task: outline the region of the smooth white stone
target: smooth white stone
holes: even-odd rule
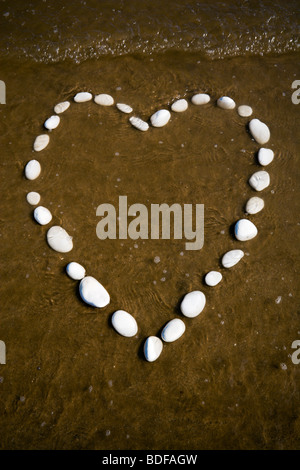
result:
[[[169,111],[165,109],[161,109],[156,112],[151,116],[150,120],[153,127],[162,127],[166,125],[169,122],[171,115]]]
[[[220,282],[222,279],[222,275],[220,272],[216,271],[211,271],[205,275],[205,283],[209,286],[215,286],[220,283]]]
[[[110,297],[108,293],[104,287],[96,279],[91,276],[86,276],[80,281],[79,290],[81,298],[88,304],[94,307],[100,308],[104,308],[106,306],[110,303]]]
[[[62,227],[58,226],[53,226],[48,230],[47,235],[47,241],[50,247],[57,252],[66,253],[72,250],[73,246],[73,243],[72,238]]]
[[[220,97],[217,101],[217,104],[220,108],[225,109],[234,109],[236,105],[233,99],[227,96],[222,96],[224,97]]]
[[[55,104],[54,111],[55,113],[60,114],[64,112],[69,108],[70,104],[70,102],[69,101],[66,101],[59,103],[56,105]]]
[[[259,163],[263,166],[266,166],[272,162],[274,158],[274,152],[270,149],[264,148],[260,148],[258,152],[258,159]]]
[[[130,314],[127,312],[123,310],[116,310],[112,316],[112,317],[111,321],[114,328],[120,335],[127,337],[132,337],[136,335],[138,330],[138,326],[136,321],[134,317]]]
[[[252,197],[247,201],[245,209],[246,213],[251,214],[255,214],[261,211],[264,207],[264,200],[258,197]]]
[[[253,111],[251,107],[247,105],[240,105],[237,110],[239,115],[242,117],[248,117],[252,115]]]
[[[238,240],[241,241],[247,241],[252,239],[257,235],[258,231],[256,226],[250,220],[246,219],[240,219],[240,220],[236,222],[234,232],[235,230],[235,235]]]
[[[129,105],[122,103],[117,103],[116,106],[121,112],[128,114],[130,114],[133,110]]]
[[[33,215],[35,220],[41,225],[47,225],[52,219],[52,215],[50,211],[46,208],[42,206],[38,206],[38,207],[34,209]]]
[[[161,338],[166,342],[172,342],[178,339],[182,336],[185,331],[185,324],[181,319],[175,318],[167,323],[163,329],[161,334]]]
[[[26,197],[28,203],[32,205],[36,205],[40,202],[40,198],[41,198],[39,193],[32,191],[33,192],[29,192]]]
[[[268,142],[270,138],[270,131],[267,125],[259,120],[260,119],[252,119],[249,124],[249,129],[253,137],[256,141],[258,143],[262,145]]]
[[[74,101],[78,103],[86,102],[91,100],[92,98],[92,94],[88,92],[78,92],[74,97]]]
[[[129,120],[133,127],[134,127],[142,131],[146,131],[150,128],[149,127],[148,123],[137,117],[132,116]]]
[[[180,99],[176,101],[171,105],[171,110],[175,112],[184,112],[188,107],[188,102],[184,99]]]
[[[74,280],[80,280],[84,278],[86,273],[86,271],[84,267],[78,263],[76,262],[70,262],[66,267],[66,271],[69,277],[73,279]]]
[[[237,264],[243,257],[244,256],[244,252],[242,250],[236,249],[235,250],[231,250],[224,254],[223,258],[222,259],[222,263],[223,267],[228,268],[230,268]]]
[[[181,303],[180,309],[184,316],[191,318],[198,316],[201,313],[205,306],[206,302],[206,298],[203,292],[199,291],[193,291],[187,294],[186,294]]]
[[[50,138],[48,134],[42,134],[38,136],[37,136],[34,142],[33,147],[34,151],[38,151],[36,152],[43,150],[48,144],[50,140]]]
[[[56,129],[60,122],[60,117],[56,115],[53,115],[45,121],[44,126],[46,128],[49,130],[51,130]]]
[[[149,336],[146,340],[144,344],[144,353],[145,357],[148,362],[152,362],[156,360],[160,355],[163,349],[163,343],[160,338],[159,338],[155,336]]]
[[[37,160],[33,159],[26,164],[25,169],[25,177],[30,180],[33,180],[37,178],[40,174],[41,170],[41,166],[39,162]]]
[[[199,94],[195,94],[191,99],[191,102],[195,105],[201,105],[206,104],[210,101],[210,97],[208,94],[200,93]]]
[[[114,104],[114,100],[113,97],[107,94],[100,94],[95,96],[94,101],[96,104],[104,106],[111,106]]]
[[[250,178],[249,181],[250,186],[257,191],[261,191],[270,185],[270,177],[268,173],[268,172],[262,170],[262,171],[255,172]]]

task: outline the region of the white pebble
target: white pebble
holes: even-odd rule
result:
[[[114,100],[113,97],[107,94],[100,94],[95,96],[94,101],[97,104],[104,106],[111,106],[114,104]]]
[[[165,109],[161,109],[156,112],[151,116],[150,120],[153,127],[162,127],[166,125],[169,122],[171,115],[169,111]]]
[[[181,319],[175,318],[167,323],[163,329],[161,335],[162,339],[166,342],[172,342],[178,339],[182,336],[185,331],[185,327],[186,328],[184,323]]]
[[[46,128],[49,130],[53,130],[54,129],[59,125],[60,121],[60,117],[56,115],[53,115],[45,121],[44,126]]]
[[[110,297],[108,293],[104,287],[94,278],[90,276],[85,276],[81,281],[79,287],[80,296],[86,303],[90,305],[98,308],[102,308],[108,305],[110,301]]]
[[[30,180],[34,180],[35,179],[39,176],[41,171],[41,167],[40,163],[36,160],[33,159],[26,164],[25,169],[25,177]]]
[[[133,316],[127,312],[123,310],[118,310],[113,313],[111,321],[114,328],[120,335],[127,337],[132,337],[136,335],[138,330],[137,322]]]
[[[188,103],[185,99],[181,99],[176,101],[171,105],[171,110],[175,112],[184,112],[188,107]]]
[[[274,152],[270,149],[264,148],[260,148],[260,149],[258,152],[258,160],[261,166],[266,166],[272,162],[274,158]]]
[[[78,263],[76,262],[70,262],[66,267],[66,271],[69,277],[73,279],[74,280],[80,280],[84,278],[86,273],[86,271],[84,267]]]
[[[38,207],[34,209],[33,215],[35,220],[41,225],[47,225],[52,219],[52,215],[50,211],[46,208],[42,206],[38,206]]]
[[[225,96],[222,96],[224,97],[220,97],[217,101],[217,104],[220,108],[225,109],[234,109],[236,105],[233,99],[229,97]]]
[[[48,144],[50,140],[50,138],[48,134],[42,134],[38,136],[37,136],[34,142],[33,147],[34,151],[38,151],[36,152],[43,150]]]
[[[208,94],[198,93],[200,94],[196,94],[191,98],[191,102],[195,105],[201,105],[206,104],[210,101],[210,97]]]
[[[159,256],[155,256],[154,259],[154,263],[156,263],[156,264],[160,262],[160,257]]]
[[[121,112],[128,114],[130,114],[133,110],[129,105],[122,103],[117,103],[116,106]]]
[[[144,344],[144,353],[145,357],[148,362],[152,362],[156,360],[160,355],[163,349],[163,343],[160,338],[159,338],[155,336],[149,336],[146,340]]]
[[[132,116],[134,117],[129,118],[129,120],[133,127],[134,127],[142,131],[146,131],[150,128],[149,127],[148,123],[137,117],[136,117]]]
[[[58,226],[53,226],[48,230],[47,235],[47,241],[50,247],[57,252],[66,253],[72,250],[73,246],[73,243],[72,238],[62,227]]]
[[[235,250],[231,250],[224,254],[224,255],[222,258],[222,263],[223,267],[228,268],[230,268],[237,264],[243,257],[244,256],[244,252],[242,250],[236,249]]]
[[[203,292],[199,291],[193,291],[187,294],[186,294],[184,298],[181,303],[180,309],[184,316],[191,318],[198,316],[201,313],[205,306],[206,302],[206,298]]]
[[[268,142],[270,138],[270,132],[268,126],[264,123],[262,122],[258,119],[252,119],[249,124],[249,129],[253,137],[256,141],[258,143],[262,145]]]
[[[32,191],[33,192],[29,192],[26,197],[28,203],[32,205],[36,205],[40,202],[40,198],[41,198],[39,193]]]
[[[92,98],[92,94],[88,92],[78,92],[74,97],[74,101],[78,103],[86,102],[91,100]]]
[[[220,272],[216,271],[211,271],[205,275],[205,283],[209,286],[215,286],[220,283],[220,282],[222,279],[222,275]]]
[[[253,114],[252,113],[253,111],[251,107],[247,105],[242,105],[238,107],[238,114],[242,117],[248,117]]]
[[[268,187],[270,183],[270,177],[268,173],[268,172],[262,170],[262,171],[255,172],[250,178],[249,181],[250,186],[257,191],[261,191]]]
[[[240,219],[240,220],[236,222],[234,231],[235,233],[236,238],[240,241],[247,241],[252,239],[257,235],[258,231],[256,226],[250,220],[246,219]]]
[[[60,114],[66,111],[69,107],[70,106],[70,102],[68,101],[63,101],[65,102],[58,103],[54,108],[54,112],[58,114]]]
[[[252,197],[247,201],[245,209],[246,213],[251,214],[255,214],[261,211],[264,207],[264,200],[258,197]]]

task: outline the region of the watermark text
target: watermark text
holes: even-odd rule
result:
[[[4,81],[0,80],[0,104],[6,104],[6,86]]]
[[[95,214],[102,218],[98,223],[96,229],[96,233],[99,239],[103,240],[108,239],[125,239],[129,238],[134,240],[141,239],[161,239],[170,240],[173,235],[173,239],[187,239],[185,246],[186,250],[198,250],[202,248],[204,243],[204,204],[198,204],[185,204],[181,205],[176,203],[169,205],[165,203],[161,204],[151,204],[150,212],[145,204],[135,203],[128,207],[127,200],[127,196],[119,196],[119,201],[118,214],[115,207],[111,204],[104,203],[98,206]]]
[[[6,346],[4,341],[0,340],[0,364],[6,364]]]
[[[300,80],[294,80],[292,84],[292,89],[296,89],[292,94],[292,95],[291,99],[293,104],[299,104],[300,100]]]
[[[300,339],[298,340],[294,340],[291,346],[293,348],[291,349],[296,349],[293,353],[291,357],[292,363],[298,365],[300,362]]]

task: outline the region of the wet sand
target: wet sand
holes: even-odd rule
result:
[[[209,61],[196,53],[170,52],[162,54],[104,57],[76,64],[69,62],[46,64],[2,58],[0,79],[7,85],[6,105],[0,107],[1,143],[1,285],[0,337],[7,347],[6,365],[0,365],[0,449],[114,449],[129,450],[152,449],[298,449],[300,444],[299,391],[300,365],[292,363],[292,342],[299,338],[299,192],[299,106],[292,103],[292,82],[299,77],[299,56],[293,53],[280,56],[240,57]],[[194,252],[185,250],[183,240],[98,240],[96,208],[103,203],[118,204],[119,195],[127,195],[129,204],[181,203],[205,204],[205,237],[203,249]],[[175,98],[190,98],[196,92],[209,92],[213,101],[203,107],[189,106],[187,112],[173,116],[167,127],[142,133],[132,128],[127,117],[113,107],[105,109],[93,103],[73,104],[62,116],[60,126],[50,133],[50,145],[39,154],[33,152],[32,145],[36,135],[44,132],[43,123],[58,102],[73,98],[77,91],[112,94],[116,101],[128,103],[145,120],[156,110],[170,105]],[[274,160],[266,169],[270,174],[271,184],[261,195],[254,192],[247,182],[251,174],[261,169],[256,157],[258,147],[247,131],[247,119],[239,117],[236,111],[224,111],[215,106],[216,98],[228,94],[239,104],[251,105],[255,116],[270,125],[271,138],[267,146],[275,152]],[[159,334],[163,325],[172,318],[180,317],[179,304],[184,294],[195,289],[203,290],[208,303],[198,318],[185,319],[186,331],[178,341],[166,345],[156,363],[147,363],[142,348],[146,336]],[[74,249],[65,256],[50,249],[46,241],[47,227],[40,227],[32,218],[33,208],[26,201],[26,193],[33,190],[41,194],[41,204],[52,210],[53,222],[63,226],[74,239]],[[66,264],[74,260],[80,263],[105,286],[111,295],[111,304],[103,310],[94,309],[83,303],[78,294],[78,284],[65,275]],[[264,198],[265,209],[251,218],[258,228],[258,237],[248,242],[238,242],[232,235],[232,225],[243,216],[246,200],[255,194]],[[139,325],[138,334],[132,338],[121,337],[112,329],[110,317],[117,308],[133,313]],[[243,260],[231,270],[224,270],[219,263],[222,253],[236,247],[246,251]],[[35,182],[24,179],[24,164],[36,157],[42,164],[42,175]],[[204,285],[203,276],[211,269],[222,270],[223,281],[214,288]]]

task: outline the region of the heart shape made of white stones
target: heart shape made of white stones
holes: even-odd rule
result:
[[[149,118],[149,122],[145,121],[133,114],[133,109],[127,103],[116,103],[111,95],[105,93],[94,95],[89,92],[78,92],[73,98],[74,103],[81,103],[93,100],[96,104],[104,107],[109,106],[115,106],[120,112],[130,115],[129,121],[133,127],[142,132],[148,131],[150,127],[159,128],[167,125],[171,117],[171,113],[180,113],[185,111],[190,103],[185,99],[178,99],[173,102],[169,109],[160,109]],[[79,292],[83,301],[96,308],[105,308],[110,302],[110,295],[102,284],[92,276],[86,274],[86,269],[75,261],[71,261],[66,267],[66,272],[70,278],[79,282]],[[163,328],[160,336],[148,336],[143,347],[145,359],[149,362],[155,361],[161,354],[164,343],[172,342],[180,338],[186,329],[185,324],[181,318],[172,318]],[[70,252],[73,247],[73,239],[62,226],[54,225],[47,232],[47,241],[50,247],[57,252],[64,253]],[[206,297],[202,291],[194,290],[185,295],[180,305],[180,309],[184,317],[194,318],[202,312],[206,304]],[[125,337],[132,337],[137,334],[138,326],[134,317],[129,313],[123,310],[116,310],[112,316],[111,323],[116,332]],[[40,194],[31,190],[27,195],[27,202],[36,207],[33,212],[34,220],[41,225],[48,225],[52,219],[52,215],[49,209],[39,204],[40,200]],[[236,239],[240,241],[246,241],[255,237],[259,231],[253,222],[246,218],[242,218],[235,223],[234,232]],[[266,144],[270,138],[269,126],[255,118],[245,123],[255,141],[260,145]],[[71,101],[65,101],[57,104],[54,108],[54,114],[44,122],[45,130],[52,131],[60,124],[60,115],[66,111],[71,105]],[[270,176],[264,169],[254,173],[248,181],[249,185],[258,192],[262,191],[270,185]],[[244,252],[239,249],[233,249],[223,254],[221,262],[224,268],[229,269],[238,263],[244,256]],[[253,196],[246,202],[245,212],[250,215],[260,212],[264,207],[264,202],[262,198]],[[25,166],[24,172],[27,179],[34,180],[40,175],[41,166],[38,160],[32,159]],[[258,151],[258,163],[264,167],[271,163],[274,157],[274,152],[270,149],[262,147]],[[39,152],[46,148],[50,140],[49,132],[36,137],[33,146],[34,152]],[[222,273],[216,270],[208,272],[205,277],[205,283],[209,286],[215,286],[222,281]],[[228,96],[222,96],[216,101],[216,105],[225,110],[232,110],[236,108],[236,102]],[[192,96],[190,101],[195,106],[203,106],[211,101],[211,97],[205,93],[197,93]],[[253,112],[251,107],[247,105],[239,105],[236,110],[241,118],[249,118]]]

